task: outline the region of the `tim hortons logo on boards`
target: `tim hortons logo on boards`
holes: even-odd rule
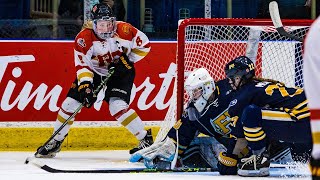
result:
[[[32,63],[36,58],[32,55],[14,55],[10,56],[0,56],[0,82],[1,86],[5,87],[3,95],[2,95],[0,108],[4,111],[9,111],[15,107],[21,111],[22,111],[26,108],[31,108],[27,105],[34,99],[33,108],[37,110],[41,110],[48,100],[49,102],[48,107],[50,111],[55,112],[59,110],[57,103],[63,88],[70,88],[68,87],[61,87],[60,85],[56,85],[50,90],[48,90],[48,85],[41,83],[36,89],[32,91],[34,84],[30,81],[26,81],[23,87],[20,91],[16,89],[15,90],[16,84],[14,80],[10,79],[5,86],[4,86],[2,81],[5,73],[11,73],[6,71],[9,63],[17,63],[15,62],[24,63]],[[141,94],[137,101],[137,107],[141,110],[146,110],[153,106],[159,110],[165,109],[170,105],[172,97],[172,93],[170,91],[171,96],[167,103],[164,102],[170,86],[174,81],[176,69],[177,68],[175,63],[171,63],[168,68],[166,73],[160,73],[159,78],[163,79],[161,86],[154,99],[147,101],[150,103],[146,103],[149,96],[155,89],[155,84],[150,83],[150,77],[146,77],[144,81],[137,87],[134,83],[131,95],[131,99],[130,103],[132,102],[139,91]],[[11,72],[12,76],[17,79],[22,75],[23,71],[20,67],[14,67]],[[100,101],[98,94],[98,99],[93,108],[99,111],[102,105],[101,95],[100,93]],[[14,91],[19,93],[17,97],[14,100],[12,99]]]

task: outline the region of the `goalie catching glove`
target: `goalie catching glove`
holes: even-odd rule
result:
[[[92,83],[88,81],[83,81],[85,82],[81,82],[78,88],[78,92],[80,93],[80,101],[86,108],[90,108],[97,99],[97,98],[93,93],[93,85]]]
[[[144,163],[147,168],[168,168],[173,160],[175,155],[176,145],[168,136],[165,139],[158,143],[155,143],[148,147],[138,151],[133,154],[129,160],[131,162],[137,162],[141,160],[142,158],[144,161]]]
[[[110,63],[109,68],[114,67],[115,69],[115,74],[114,72],[113,76],[118,77],[125,75],[128,71],[133,70],[134,70],[134,63],[129,60],[128,56],[124,53],[122,53],[118,59],[116,59]]]

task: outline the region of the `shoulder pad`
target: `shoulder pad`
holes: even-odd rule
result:
[[[85,22],[84,23],[82,27],[82,29],[87,29],[85,28],[89,29],[93,29],[93,22],[90,20]]]
[[[138,31],[137,29],[130,24],[125,22],[118,21],[117,24],[117,28],[116,32],[120,38],[131,41],[136,35]]]

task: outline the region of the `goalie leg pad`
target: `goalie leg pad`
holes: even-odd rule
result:
[[[186,150],[181,158],[183,165],[189,168],[212,168],[213,165],[210,164],[210,158],[204,156],[204,155],[201,151],[201,149],[199,145],[190,145],[187,150]]]
[[[171,162],[173,160],[175,153],[176,147],[175,143],[169,138],[167,136],[164,140],[158,143],[152,144],[152,145],[148,147],[138,151],[133,154],[129,160],[131,162],[138,162],[142,157],[147,168],[153,168],[156,166],[157,160],[167,161]]]
[[[192,167],[196,168],[200,167],[209,168],[217,168],[217,161],[218,163],[217,157],[217,153],[216,152],[224,151],[224,146],[212,137],[196,137],[190,144],[188,148],[187,149],[181,157],[183,165],[192,168]]]

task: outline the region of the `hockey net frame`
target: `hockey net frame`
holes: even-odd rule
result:
[[[258,77],[274,79],[283,82],[288,86],[296,86],[303,87],[302,68],[302,59],[303,43],[283,36],[278,33],[272,23],[271,19],[244,19],[222,18],[217,19],[213,18],[191,18],[180,21],[177,32],[177,55],[176,60],[177,68],[177,72],[170,106],[156,138],[156,142],[162,140],[166,135],[168,131],[180,117],[183,111],[184,104],[189,100],[184,89],[184,81],[188,74],[196,68],[203,67],[207,68],[215,80],[219,80],[225,77],[224,68],[225,64],[237,56],[242,55],[246,55],[252,59],[256,64],[256,76]],[[283,20],[284,29],[291,34],[300,38],[304,38],[313,20]]]

